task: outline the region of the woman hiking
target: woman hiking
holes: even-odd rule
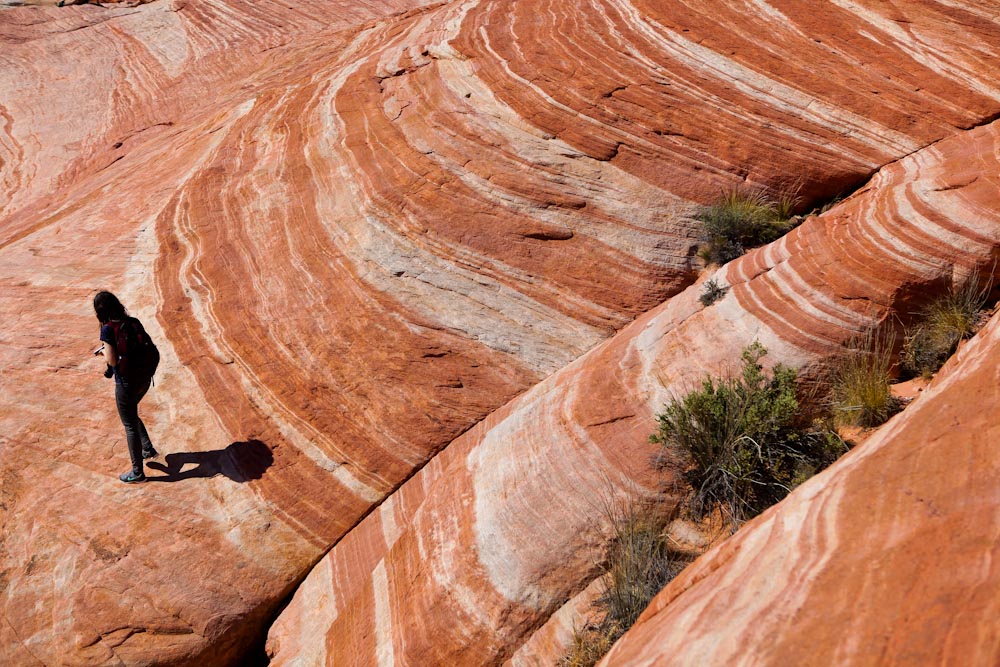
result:
[[[114,294],[103,290],[95,296],[93,303],[96,315],[100,323],[100,339],[103,345],[95,351],[95,355],[103,354],[107,365],[105,377],[115,377],[115,394],[118,412],[124,427],[132,468],[119,476],[121,481],[127,483],[145,482],[146,478],[143,468],[143,460],[157,456],[146,429],[138,414],[138,405],[148,390],[159,355],[139,321],[129,316],[125,308]],[[149,359],[155,353],[155,362]]]

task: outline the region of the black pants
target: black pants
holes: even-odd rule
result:
[[[146,429],[138,414],[138,404],[149,389],[150,382],[147,378],[144,382],[124,382],[116,383],[116,400],[118,411],[126,433],[127,444],[132,465],[133,472],[138,475],[143,473],[143,465],[142,452],[152,450],[153,446],[150,440]]]

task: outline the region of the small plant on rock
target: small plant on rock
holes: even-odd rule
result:
[[[699,254],[709,263],[723,264],[744,254],[747,249],[768,243],[780,237],[789,229],[788,219],[797,202],[797,198],[792,195],[780,195],[776,201],[761,190],[748,190],[735,189],[725,192],[717,202],[707,207],[696,216],[702,223],[705,244]]]
[[[703,517],[716,507],[727,516],[734,528],[783,498],[802,479],[832,462],[844,449],[843,443],[833,435],[817,430],[800,415],[796,391],[796,371],[777,364],[771,374],[765,373],[760,361],[767,349],[755,342],[742,352],[742,373],[734,377],[704,380],[701,388],[669,403],[657,418],[659,429],[650,439],[664,446],[678,449],[689,457],[691,465],[687,475],[694,491],[690,509],[696,517]]]
[[[892,395],[890,388],[890,370],[892,363],[892,351],[893,331],[880,332],[870,329],[848,342],[845,352],[833,366],[831,393],[831,404],[836,422],[841,425],[865,427],[879,426],[901,408],[898,402]]]
[[[726,292],[726,288],[720,286],[716,280],[712,279],[705,282],[699,300],[702,305],[707,307],[713,304],[724,296]]]
[[[965,284],[932,301],[919,311],[917,321],[907,329],[900,358],[900,369],[907,375],[928,377],[934,374],[955,351],[960,341],[974,334],[979,324],[980,316],[988,298],[989,284],[981,288],[978,276],[974,274]]]
[[[659,508],[629,503],[610,510],[615,533],[609,549],[606,585],[598,602],[606,612],[606,621],[623,632],[632,626],[655,595],[682,570],[686,563],[672,552],[666,536],[667,515]]]

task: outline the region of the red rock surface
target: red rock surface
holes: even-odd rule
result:
[[[424,494],[472,498],[467,475],[430,482],[458,458],[430,457],[476,424],[461,442],[492,438],[518,407],[481,419],[693,280],[690,205],[743,182],[774,187],[801,177],[811,199],[863,181],[880,166],[1000,113],[992,68],[1000,47],[988,7],[976,3],[806,6],[802,3],[722,3],[707,16],[680,3],[559,2],[297,2],[169,0],[128,7],[15,7],[0,10],[0,309],[7,326],[0,342],[0,590],[0,664],[233,664],[316,560],[423,463],[433,461],[327,560],[361,568],[335,576],[353,583],[330,594],[347,601],[355,584],[386,594],[389,577],[428,572],[417,548],[425,536],[406,522],[445,537]],[[937,280],[957,257],[971,265],[992,249],[990,207],[970,208],[971,194],[993,185],[949,181],[938,196],[916,191],[847,214],[847,222],[908,219],[896,209],[911,199],[932,217],[870,241],[834,238],[871,254],[857,279],[825,275],[844,258],[807,232],[729,270],[734,283],[783,260],[793,243],[818,244],[811,279],[772,269],[778,292],[739,287],[717,309],[733,327],[713,350],[691,329],[663,340],[690,347],[670,383],[717,363],[757,332],[791,361],[813,358],[860,320],[863,303],[806,304],[790,315],[782,303],[805,300],[795,284],[829,280],[851,298],[887,299],[902,284]],[[575,499],[559,535],[589,540],[590,551],[566,541],[568,570],[555,570],[542,543],[502,590],[513,596],[541,570],[548,588],[511,607],[495,596],[480,603],[482,572],[465,546],[473,532],[499,560],[521,549],[507,531],[539,531],[531,493],[496,519],[498,542],[457,513],[439,518],[467,537],[440,547],[470,569],[432,573],[469,582],[459,616],[435,618],[445,638],[465,628],[484,640],[466,655],[412,640],[414,655],[483,659],[504,655],[584,583],[601,530],[579,531]],[[159,382],[143,407],[158,447],[185,471],[178,483],[123,487],[114,477],[127,463],[108,387],[90,356],[97,332],[88,300],[100,287],[117,291],[159,340],[164,356]],[[630,464],[644,452],[649,410],[665,395],[596,363],[580,396],[551,397],[543,387],[521,399],[558,412],[516,420],[531,438],[576,429],[622,450],[605,453],[579,434],[574,447],[648,483]],[[488,488],[517,499],[517,484],[539,484],[516,450],[476,465],[504,469]],[[898,231],[915,248],[898,271],[877,247]],[[664,332],[696,311],[690,292],[654,320]],[[916,158],[875,190],[898,192],[925,169]],[[559,479],[594,493],[606,482],[563,466]],[[410,603],[424,617],[455,604],[416,594]],[[326,630],[330,606],[295,632]],[[386,539],[400,550],[373,581]],[[630,342],[598,352],[616,365]],[[971,241],[939,231],[950,226],[984,235]],[[375,640],[349,633],[346,647]]]
[[[956,355],[919,399],[836,465],[796,490],[789,498],[707,554],[666,587],[600,665],[604,667],[637,667],[657,665],[787,664],[996,666],[1000,660],[1000,599],[995,593],[1000,585],[1000,459],[996,448],[1000,427],[995,417],[1000,404],[1000,318],[994,316],[990,325]]]
[[[606,529],[600,517],[602,499],[628,492],[653,493],[657,482],[649,467],[654,451],[645,439],[653,429],[653,414],[671,393],[683,392],[705,372],[721,372],[755,338],[769,347],[771,358],[806,366],[821,360],[859,329],[884,317],[890,305],[911,307],[942,281],[990,266],[1000,246],[1000,164],[1000,122],[954,136],[883,169],[865,189],[822,216],[811,218],[783,239],[729,264],[714,276],[730,288],[725,298],[707,309],[698,304],[700,286],[693,286],[496,412],[453,443],[338,544],[312,572],[271,630],[269,645],[274,665],[499,664],[513,655],[531,665],[522,647],[553,657],[544,637],[531,649],[532,632],[593,579]]]

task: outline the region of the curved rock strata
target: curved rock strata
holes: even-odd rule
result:
[[[305,0],[290,7],[239,0],[162,0],[140,6],[96,5],[0,8],[0,157],[0,245],[24,228],[18,224],[42,204],[72,201],[81,195],[68,192],[72,185],[122,160],[133,160],[151,138],[183,129],[195,112],[232,107],[231,94],[241,95],[243,102],[265,65],[325,33],[345,29],[371,19],[430,4],[427,0],[392,0],[378,3]]]
[[[810,199],[862,181],[879,166],[1000,112],[991,70],[1000,42],[977,2],[881,7],[833,2],[826,23],[802,3],[725,3],[710,17],[680,1],[645,7],[644,2],[252,2],[241,0],[162,0],[133,7],[14,7],[0,12],[0,312],[8,326],[0,339],[0,663],[7,665],[141,663],[171,665],[234,664],[315,560],[448,442],[495,438],[505,416],[472,426],[693,280],[691,206],[734,184],[781,185],[803,174]],[[144,410],[164,459],[157,476],[173,481],[125,488],[114,479],[126,460],[107,385],[89,355],[97,330],[87,301],[100,287],[117,291],[159,340],[165,362]],[[986,178],[934,194],[895,194],[891,205],[919,212],[922,226],[884,230],[889,243],[914,245],[902,269],[874,268],[886,255],[850,237],[835,244],[872,253],[871,282],[826,274],[841,255],[814,256],[815,285],[828,280],[854,297],[887,298],[902,282],[936,280],[956,257],[973,264],[993,237],[965,238],[990,216],[962,203],[991,183]],[[713,352],[692,327],[668,340],[692,350],[669,384],[722,359],[753,335],[771,336],[777,352],[798,362],[823,352],[868,313],[861,302],[810,303],[785,316],[781,301],[804,302],[801,276],[773,269],[776,289],[736,288],[716,312],[736,319]],[[556,400],[540,388],[517,405],[538,399],[538,414],[517,428],[578,430],[576,446],[608,461],[579,486],[595,493],[615,467],[642,487],[649,407],[665,394],[601,370],[577,370],[590,378],[583,395]],[[470,660],[502,655],[581,585],[601,531],[573,531],[594,542],[588,553],[567,542],[576,571],[545,574],[546,592],[491,607],[512,629],[496,637],[479,604],[457,602],[485,638]],[[406,524],[452,456],[430,466],[364,524],[393,519],[386,527],[361,529],[330,563],[364,542],[421,542]],[[782,261],[794,243],[826,245],[802,233],[729,269],[735,283]],[[667,329],[697,310],[690,293],[655,318]],[[502,593],[513,597],[536,577],[537,562],[514,573]],[[490,515],[488,521],[534,532],[533,514]],[[402,566],[388,560],[372,590],[384,594]],[[480,567],[463,552],[469,591],[478,596]],[[903,214],[880,203],[862,204],[874,221]],[[433,492],[471,498],[460,476]],[[362,584],[381,558],[376,548],[355,577]],[[878,65],[859,67],[871,41],[880,45]],[[787,64],[789,44],[817,69]],[[591,439],[621,444],[622,452],[599,454]],[[493,533],[462,524],[493,552]],[[531,473],[501,460],[512,483]],[[415,643],[415,654],[441,658],[440,650]],[[580,470],[561,469],[561,484],[572,486]],[[875,190],[901,193],[895,174]],[[622,342],[597,354],[613,359],[630,344]],[[914,157],[906,173],[921,182],[921,163]],[[763,325],[743,313],[768,311]],[[600,396],[629,396],[587,407]],[[419,525],[437,525],[425,508]]]
[[[707,309],[699,306],[697,285],[640,318],[613,338],[508,404],[454,442],[339,543],[311,573],[270,632],[269,647],[273,665],[500,664],[524,644],[555,610],[591,581],[602,545],[601,498],[627,492],[655,493],[656,480],[650,469],[652,416],[671,393],[682,392],[705,372],[724,370],[754,338],[767,345],[771,358],[804,367],[821,361],[858,330],[885,317],[892,305],[911,304],[929,288],[991,266],[1000,249],[1000,169],[1000,122],[940,142],[880,171],[869,187],[822,216],[811,218],[784,238],[720,269],[715,278],[730,289],[723,299]]]
[[[995,665],[1000,659],[1000,599],[994,594],[1000,584],[1000,458],[995,447],[1000,431],[995,415],[1000,406],[1000,318],[994,316],[991,324],[953,358],[918,401],[829,470],[809,481],[783,502],[698,561],[664,589],[600,665],[604,667],[640,667],[656,665],[789,664],[882,665]]]

